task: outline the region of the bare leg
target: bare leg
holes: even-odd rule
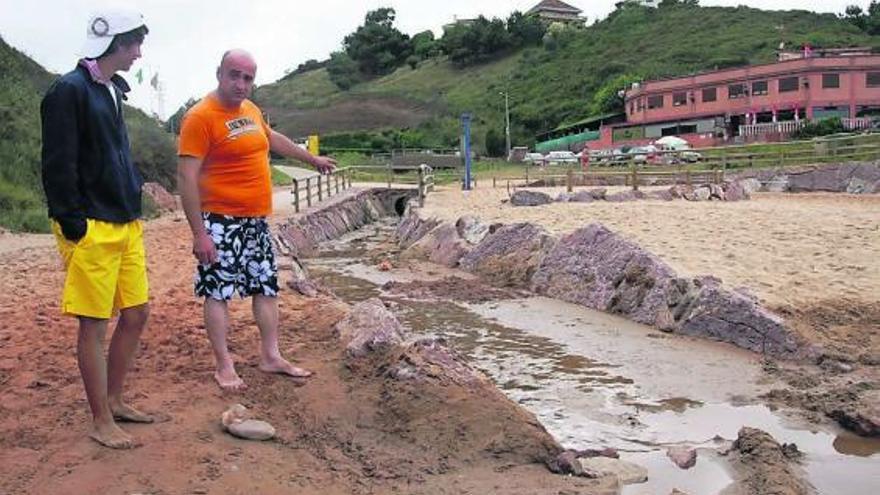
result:
[[[214,375],[215,379],[222,389],[234,391],[245,389],[246,385],[236,372],[232,358],[229,353],[226,339],[229,327],[228,302],[207,297],[204,306],[204,314],[205,322],[215,359],[217,369]]]
[[[294,366],[281,356],[278,344],[278,330],[279,322],[277,298],[261,295],[254,295],[252,303],[253,313],[261,334],[260,363],[259,368],[264,372],[285,374],[297,378],[304,378],[312,375],[312,372]]]
[[[103,342],[108,320],[80,317],[77,350],[78,363],[87,397],[93,418],[93,426],[89,436],[99,443],[107,447],[121,449],[130,448],[134,446],[133,438],[125,432],[115,423],[108,401],[107,366],[103,351]]]
[[[145,327],[149,312],[148,304],[138,306],[121,310],[116,329],[112,337],[109,352],[107,382],[108,397],[109,405],[114,417],[120,421],[147,423],[153,422],[153,418],[128,405],[123,401],[122,394],[125,377],[132,363],[140,337]]]

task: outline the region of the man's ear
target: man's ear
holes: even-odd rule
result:
[[[218,83],[221,77],[221,67],[218,67],[216,71],[216,77],[218,81]]]

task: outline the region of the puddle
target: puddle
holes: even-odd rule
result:
[[[623,494],[669,494],[674,487],[692,494],[717,494],[733,481],[726,460],[715,452],[721,439],[734,440],[740,427],[751,426],[767,431],[781,443],[795,443],[805,455],[802,465],[809,480],[821,494],[874,495],[880,486],[880,439],[866,439],[825,426],[805,425],[768,408],[753,399],[771,387],[756,355],[729,345],[662,333],[618,317],[547,298],[510,299],[478,304],[465,304],[448,301],[420,301],[382,294],[380,286],[386,282],[438,279],[454,272],[426,264],[415,272],[397,269],[382,273],[364,261],[368,255],[394,254],[396,247],[389,242],[393,223],[389,221],[351,234],[328,245],[319,257],[305,261],[312,275],[346,301],[354,302],[377,296],[398,302],[397,317],[417,336],[431,335],[442,336],[496,382],[504,393],[534,413],[551,434],[565,447],[580,449],[610,446],[619,450],[621,458],[641,465],[649,469],[649,483],[624,487]],[[697,465],[687,470],[678,469],[666,456],[668,446],[687,445],[699,448]]]

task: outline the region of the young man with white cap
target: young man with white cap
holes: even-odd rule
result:
[[[141,223],[141,189],[143,180],[132,160],[122,104],[130,87],[116,72],[127,71],[140,56],[140,47],[148,30],[140,13],[110,10],[92,16],[87,23],[87,39],[81,51],[82,58],[75,69],[55,80],[41,103],[42,137],[42,179],[53,229],[67,273],[62,298],[62,313],[78,317],[77,359],[93,419],[90,437],[102,445],[113,448],[130,448],[134,446],[133,438],[118,426],[116,421],[149,423],[154,419],[123,402],[123,383],[148,317],[148,289]],[[109,320],[118,311],[119,316],[106,360],[103,353],[103,343]]]

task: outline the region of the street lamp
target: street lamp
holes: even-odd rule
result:
[[[511,143],[510,132],[510,124],[509,101],[509,92],[499,92],[499,95],[503,95],[505,99],[505,117],[506,153],[506,160],[510,160]]]

